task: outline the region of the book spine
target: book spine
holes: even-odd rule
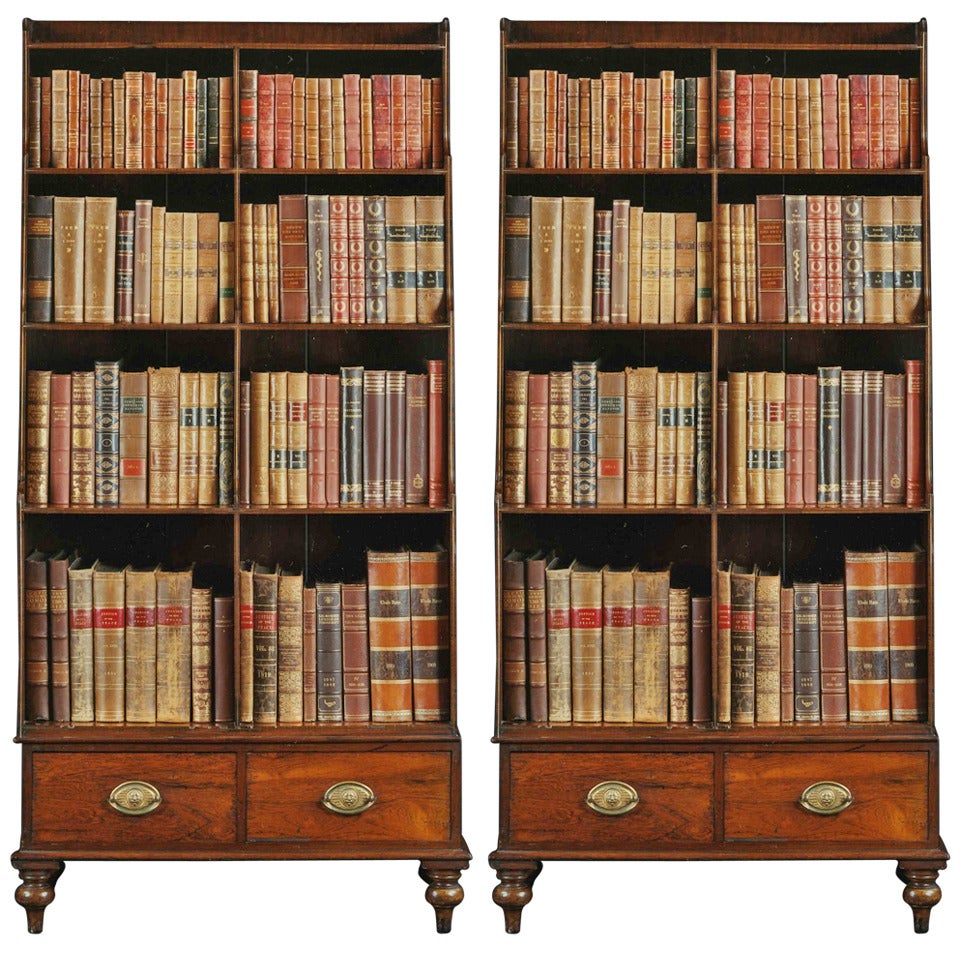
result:
[[[863,506],[882,506],[883,464],[883,389],[884,375],[882,371],[868,371],[863,371],[862,442],[862,475],[861,498]]]
[[[405,165],[407,169],[416,169],[422,167],[422,153],[424,137],[424,130],[422,120],[422,83],[420,74],[406,74],[404,78],[404,117],[405,139]]]
[[[373,722],[403,722],[413,720],[413,712],[410,613],[411,609],[409,555],[407,551],[385,552],[367,551],[368,625],[370,648],[371,716]]]
[[[795,603],[794,588],[782,587],[780,597],[780,689],[781,723],[794,722],[795,700],[794,614]]]
[[[821,195],[806,197],[806,204],[808,313],[809,323],[826,323],[826,237],[825,198]]]
[[[660,83],[660,160],[659,167],[664,168],[672,168],[674,164],[674,143],[676,100],[676,91],[675,74],[673,70],[661,70],[659,75]]]
[[[625,387],[624,372],[601,372],[597,374],[597,479],[596,504],[622,504],[624,500],[625,418]]]
[[[293,167],[293,76],[289,74],[277,74],[275,80],[275,131],[274,135],[275,159],[275,167],[288,169]]]
[[[182,256],[182,309],[179,322],[194,324],[198,322],[198,217],[196,213],[182,213],[183,229]]]
[[[783,126],[784,120],[783,113],[784,101],[783,94],[784,78],[772,76],[770,82],[770,94],[771,98],[770,115],[770,168],[775,169],[783,169]]]
[[[796,77],[796,135],[797,157],[796,165],[798,169],[811,169],[811,137],[810,78],[802,77]]]
[[[591,268],[593,257],[594,197],[563,197],[562,202],[560,265],[560,322],[587,323],[591,322],[592,292]]]
[[[531,203],[531,247],[530,292],[531,303],[530,318],[532,322],[559,322],[561,318],[562,239],[563,233],[563,208],[562,197],[533,197]]]
[[[250,724],[254,722],[254,688],[255,684],[254,627],[254,598],[252,565],[248,562],[242,562],[239,575],[239,621],[236,641],[235,654],[236,669],[235,674],[236,688],[237,718],[240,723]]]
[[[630,204],[628,200],[616,200],[612,200],[611,232],[610,301],[610,323],[625,324],[629,321],[630,248]]]
[[[330,198],[326,195],[307,195],[307,217],[308,221],[307,236],[309,323],[329,323],[332,319],[331,288],[332,280]]]
[[[899,323],[923,323],[923,243],[922,198],[918,196],[894,196],[893,201],[893,250],[894,322]]]
[[[163,291],[163,324],[180,324],[183,320],[183,255],[185,231],[185,218],[183,213],[167,212],[164,218]]]
[[[765,438],[766,427],[765,412],[765,392],[766,376],[764,372],[747,372],[746,423],[746,502],[750,505],[765,505],[766,497],[765,467],[766,463]]]
[[[148,374],[144,372],[121,372],[119,388],[119,504],[124,505],[147,504],[148,405]]]
[[[661,214],[648,211],[637,210],[637,217],[640,236],[637,238],[640,258],[639,323],[644,324],[660,323],[661,251]],[[635,246],[631,235],[631,249]]]
[[[924,372],[922,360],[905,360],[905,468],[906,506],[915,508],[924,504],[926,497],[924,442],[925,430],[923,410],[924,390]]]
[[[795,583],[794,588],[794,717],[797,722],[821,721],[821,710],[819,586],[815,583]]]
[[[526,433],[525,502],[531,506],[547,506],[548,447],[549,435],[549,379],[547,374],[530,374],[526,379],[527,406],[525,415]]]
[[[765,376],[764,395],[764,444],[765,448],[764,471],[764,483],[765,505],[770,506],[785,506],[785,458],[785,389],[786,377],[783,372],[767,372]]]
[[[645,572],[636,570],[633,575],[634,590],[634,720],[639,723],[667,723],[669,714],[669,643],[670,639],[669,596],[669,571]]]
[[[386,318],[385,231],[385,198],[381,196],[365,196],[364,201],[364,262],[365,284],[365,314],[367,323],[386,323]]]
[[[49,404],[46,411],[33,410],[33,419],[46,417],[48,422],[47,433],[48,459],[47,469],[48,477],[48,501],[51,506],[68,506],[70,502],[71,472],[71,374],[49,374]],[[30,447],[28,461],[36,457],[38,468],[43,460],[43,451],[34,449]],[[35,431],[30,438],[34,441],[39,439]],[[45,383],[43,393],[47,390]]]
[[[862,503],[863,457],[863,437],[864,371],[843,369],[841,373],[840,434],[840,501],[843,505],[858,506]]]
[[[213,601],[212,588],[193,588],[191,592],[191,718],[193,723],[211,723],[213,718]]]
[[[275,167],[276,108],[276,75],[259,73],[257,77],[257,90],[256,94],[257,110],[256,143],[258,168],[267,169]]]
[[[863,201],[863,233],[864,319],[866,323],[895,323],[893,196],[864,196]]]
[[[77,371],[71,374],[70,496],[70,504],[77,506],[93,506],[95,502],[94,479],[94,406],[95,376],[93,371]],[[32,434],[36,415],[41,412],[37,409],[32,418],[30,399],[35,391],[31,391],[30,373],[28,372],[27,441],[27,475],[29,480],[31,459],[30,455]],[[27,483],[27,501],[33,503],[30,484]]]
[[[843,264],[843,322],[848,323],[864,323],[864,317],[863,198],[858,196],[844,196],[842,202],[842,220],[841,224]]]
[[[723,203],[717,205],[717,227],[718,235],[716,292],[718,323],[731,323],[733,319],[732,267],[731,204]]]
[[[166,211],[164,207],[154,205],[151,218],[151,226],[150,275],[151,279],[150,290],[150,323],[163,323],[165,282]]]
[[[47,566],[47,603],[49,615],[49,637],[50,719],[56,722],[70,722],[71,717],[68,600],[68,567],[73,557],[68,557],[64,550],[49,558]]]
[[[94,697],[96,722],[122,722],[124,718],[125,665],[124,650],[125,607],[124,600],[124,570],[110,570],[96,567],[93,574]]]
[[[94,434],[95,450],[94,470],[95,486],[95,500],[97,505],[111,506],[119,504],[119,427],[120,423],[119,372],[119,361],[96,361],[94,373],[95,377],[94,398],[95,428]]]
[[[387,323],[417,323],[417,252],[416,197],[402,197],[387,197],[385,203],[385,258],[387,277],[386,302]]]
[[[326,391],[326,425],[325,448],[326,452],[325,477],[327,505],[333,506],[339,504],[340,464],[341,455],[340,446],[340,377],[336,375],[325,375]]]
[[[220,78],[216,77],[205,78],[206,92],[206,139],[203,166],[209,168],[216,168],[220,166],[220,145],[219,141],[220,131],[220,118],[219,113],[220,95],[219,91],[220,83]]]
[[[235,498],[235,477],[234,470],[235,442],[235,374],[231,371],[217,373],[217,465],[216,469],[217,487],[217,504],[221,506],[232,506]],[[247,450],[249,450],[249,395],[246,407],[247,417]],[[246,480],[249,487],[249,466]]]
[[[785,438],[785,504],[789,507],[800,507],[804,506],[803,487],[803,464],[804,452],[803,419],[804,415],[803,394],[803,380],[801,374],[787,374],[785,380],[784,430]]]
[[[839,169],[839,140],[838,95],[838,76],[834,74],[822,74],[820,78],[822,109],[822,137],[823,167],[829,169]]]
[[[218,378],[218,373],[199,373],[199,399],[197,423],[198,437],[198,469],[197,504],[201,506],[217,506],[218,498]]]
[[[712,453],[713,407],[712,379],[709,371],[696,372],[696,423],[695,432],[696,454],[696,486],[695,501],[697,506],[709,506],[713,500],[712,477]]]
[[[603,606],[602,649],[602,701],[604,722],[631,723],[634,718],[634,623],[633,575],[631,571],[614,570],[606,567],[602,570]]]
[[[736,75],[734,70],[721,69],[717,71],[717,162],[719,167],[728,169],[737,166],[736,159]]]
[[[28,323],[53,321],[54,231],[54,196],[29,196],[27,200],[26,233],[26,319]]]
[[[78,560],[73,562],[68,570],[69,673],[70,677],[70,720],[75,723],[94,722],[94,663],[92,566]]]
[[[676,323],[676,299],[675,278],[676,256],[676,214],[662,213],[660,217],[660,252],[659,313],[660,323]]]
[[[117,197],[85,197],[83,257],[83,319],[85,323],[114,323],[116,314],[115,309],[117,250]]]
[[[385,411],[386,371],[364,369],[362,373],[362,446],[361,453],[362,475],[362,503],[369,505],[384,505],[385,438],[386,430]]]
[[[199,374],[183,372],[180,376],[179,395],[179,420],[177,501],[179,505],[197,505],[199,486],[199,412],[200,408],[199,387]]]
[[[34,550],[24,561],[23,587],[24,645],[24,716],[27,721],[52,720],[50,696],[50,639],[48,629],[48,580],[47,555]]]
[[[691,718],[690,692],[691,674],[690,651],[690,588],[669,588],[669,722],[674,723],[689,723]]]
[[[819,367],[817,377],[818,432],[817,437],[817,504],[837,504],[841,503],[840,478],[841,372],[840,367]]]
[[[887,552],[859,552],[844,550],[849,716],[851,722],[890,721],[890,660],[888,630]]]
[[[826,323],[835,324],[843,323],[843,260],[842,201],[839,195],[827,195],[825,199],[826,267]]]
[[[810,319],[808,297],[808,283],[807,270],[809,262],[808,255],[806,197],[787,194],[784,198],[785,232],[785,255],[787,267],[786,292],[787,322],[807,323]]]
[[[354,324],[366,323],[364,220],[364,197],[350,194],[347,198],[347,277],[348,299],[348,322]]]
[[[252,574],[253,624],[253,683],[252,714],[254,723],[273,724],[277,723],[278,666],[278,573],[255,567]]]
[[[214,682],[213,722],[232,724],[236,718],[234,635],[234,598],[230,597],[213,597],[213,660]]]
[[[574,506],[595,506],[597,501],[597,363],[593,361],[574,361],[572,373],[572,502]]]
[[[505,199],[504,222],[504,267],[503,322],[526,322],[530,321],[531,209],[532,196],[509,196]]]
[[[271,504],[270,475],[271,421],[270,414],[270,374],[265,372],[252,371],[250,377],[250,423],[249,468],[250,499],[251,505],[266,506]]]
[[[753,723],[755,718],[756,588],[757,577],[752,573],[731,572],[731,721],[735,723]]]
[[[691,608],[691,721],[695,723],[710,723],[713,718],[713,708],[711,678],[711,601],[710,597],[695,597],[690,600]]]
[[[302,723],[304,719],[304,688],[303,575],[283,572],[279,577],[277,601],[277,720],[281,723]]]
[[[308,412],[308,376],[306,372],[292,372],[287,372],[287,400],[286,409],[287,431],[287,503],[291,506],[306,507],[308,503],[307,450]]]
[[[747,505],[747,409],[748,373],[731,371],[728,376],[729,411],[727,467],[728,475],[728,499],[731,506]]]
[[[447,504],[448,494],[447,440],[447,423],[448,415],[446,362],[442,360],[427,360],[428,389],[428,406],[427,411],[429,428],[428,439],[428,505],[433,506],[441,506]]]
[[[552,506],[561,505],[569,506],[572,502],[572,460],[571,437],[572,411],[572,374],[568,371],[554,371],[548,375],[548,435],[547,466],[547,504]]]
[[[152,235],[153,205],[151,200],[136,200],[134,214],[132,277],[132,293],[131,320],[135,323],[149,323],[151,319],[152,265]],[[118,319],[121,314],[118,306]]]
[[[883,374],[883,505],[900,505],[906,503],[906,380],[905,374]]]
[[[370,690],[370,661],[368,631],[368,608],[367,587],[365,583],[343,584],[341,588],[343,690],[343,718],[345,723],[368,723],[371,715]]]
[[[449,694],[449,562],[446,551],[410,552],[410,596],[413,699],[413,719],[423,721],[447,721],[450,715]],[[544,640],[543,645],[543,719],[546,719],[546,651]],[[534,698],[531,685],[531,707],[539,703],[539,698]]]
[[[405,101],[406,89],[406,77],[401,74],[394,74],[390,76],[391,130],[391,166],[395,169],[406,169],[406,105]],[[336,99],[333,104],[336,110]]]
[[[847,722],[848,708],[844,606],[844,584],[824,584],[819,589],[820,633],[821,704],[821,721],[826,722]]]
[[[602,721],[602,580],[600,571],[581,569],[575,564],[571,573],[571,662],[572,684],[572,714],[574,723]]]
[[[926,572],[927,558],[924,551],[916,549],[911,551],[889,551],[887,555],[887,591],[889,634],[891,717],[895,721],[924,721],[927,717],[927,601]]]
[[[611,315],[612,211],[595,211],[593,260],[592,317],[594,323],[611,323]]]
[[[288,466],[289,460],[287,390],[288,374],[284,372],[270,372],[269,377],[269,442],[268,467],[269,501],[271,505],[286,506],[288,502]]]
[[[524,558],[516,551],[512,551],[502,560],[501,579],[501,650],[502,692],[501,715],[505,721],[524,721],[528,719],[527,700],[527,650],[525,573]]]
[[[696,460],[696,373],[676,373],[677,387],[676,426],[676,480],[675,503],[679,506],[692,506],[695,502]]]
[[[307,430],[307,476],[308,506],[326,506],[326,384],[323,374],[308,374]]]
[[[549,722],[568,722],[572,721],[571,676],[570,567],[560,567],[555,560],[547,565],[545,576],[545,594],[546,614],[548,718]]]
[[[675,322],[679,323],[692,324],[697,322],[697,222],[695,213],[677,213],[675,220],[675,255],[674,272],[675,294]]]
[[[526,634],[526,681],[528,701],[527,719],[534,722],[546,722],[548,718],[547,683],[547,650],[545,596],[545,570],[547,562],[541,551],[525,559],[524,563]]]
[[[802,374],[803,390],[803,500],[805,506],[815,506],[818,502],[818,423],[818,379],[816,374]]]
[[[727,506],[729,499],[728,489],[729,483],[728,451],[729,447],[729,382],[720,380],[717,387],[717,421],[716,466],[716,498],[718,506]]]
[[[280,318],[282,322],[303,323],[308,322],[307,205],[305,195],[279,195],[278,202],[279,241],[279,278]]]
[[[602,123],[603,147],[600,165],[604,168],[618,168],[620,164],[621,132],[620,125],[621,114],[620,93],[620,78],[619,71],[603,71],[601,75],[602,97]]]
[[[317,695],[317,633],[316,620],[317,614],[316,587],[304,587],[301,598],[302,614],[301,628],[302,632],[302,669],[303,673],[302,700],[303,723],[315,723],[317,719],[318,700]]]
[[[167,85],[168,98],[166,131],[167,147],[167,167],[174,169],[184,167],[185,121],[185,100],[184,79],[180,78],[169,78]],[[121,154],[117,156],[115,136],[114,147],[116,166],[122,166]],[[115,97],[114,115],[117,116],[116,101]]]
[[[717,572],[717,635],[714,677],[714,696],[716,721],[721,724],[728,724],[732,722],[731,658],[732,654],[732,592],[731,572],[728,565],[722,563]]]
[[[784,203],[784,195],[763,195],[756,198],[757,236],[757,264],[758,322],[786,323],[786,265]]]
[[[404,371],[390,370],[385,372],[385,393],[384,416],[385,435],[384,448],[384,503],[388,505],[403,505],[405,501],[405,480],[404,473],[406,442],[405,429],[405,405],[406,374]]]
[[[751,121],[752,143],[752,163],[748,165],[754,168],[769,168],[771,164],[771,78],[770,74],[752,74],[752,116]]]
[[[780,604],[781,584],[779,575],[761,575],[756,577],[755,600],[755,710],[757,723],[779,723],[781,718],[780,688],[781,684],[780,646],[781,622]]]

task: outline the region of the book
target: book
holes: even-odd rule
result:
[[[139,567],[126,567],[124,584],[125,596],[125,719],[129,722],[155,723],[157,719],[157,566]]]
[[[734,567],[730,572],[731,590],[731,722],[736,723],[753,723],[756,715],[755,685],[756,669],[756,595],[757,577],[754,571]]]
[[[570,585],[572,707],[573,722],[596,722],[603,720],[602,687],[602,634],[603,626],[602,605],[602,571],[575,560],[571,567]]]
[[[278,602],[279,570],[256,562],[252,567],[252,652],[253,656],[252,719],[254,723],[275,724],[278,718]]]
[[[849,716],[851,722],[886,721],[890,719],[890,655],[888,625],[887,555],[885,551],[860,551],[844,550],[845,596]]]
[[[633,573],[634,592],[634,720],[643,723],[667,723],[669,715],[669,570],[647,572],[638,570]]]
[[[213,718],[214,677],[213,672],[213,591],[211,587],[193,587],[191,591],[191,719],[193,723],[211,723]]]
[[[570,562],[554,556],[546,565],[545,575],[548,717],[549,722],[570,722],[572,718],[571,633],[570,594]]]
[[[341,588],[343,693],[343,719],[345,723],[364,723],[370,721],[371,711],[370,676],[370,660],[368,630],[368,604],[366,583],[343,583]]]
[[[157,638],[157,722],[189,723],[191,719],[191,670],[192,568],[167,570],[161,567],[156,573]]]
[[[601,572],[603,599],[602,654],[602,715],[604,722],[630,723],[634,718],[634,594],[633,571],[629,569],[620,569],[605,565]]]
[[[501,572],[501,647],[502,691],[501,714],[506,721],[524,721],[528,719],[527,698],[527,647],[525,559],[519,550],[512,550],[503,557]]]
[[[927,554],[921,549],[916,547],[911,551],[887,551],[887,602],[890,669],[891,720],[896,721],[925,721],[927,714]]]
[[[371,717],[374,722],[400,722],[413,720],[413,694],[411,661],[410,582],[410,560],[408,551],[386,552],[367,550],[368,622],[370,653]]]
[[[98,723],[123,722],[125,714],[124,706],[125,684],[125,569],[96,562],[92,575],[94,720]],[[167,674],[158,673],[158,678],[165,680]],[[158,623],[161,610],[158,603]],[[158,646],[158,669],[160,664]]]
[[[819,601],[819,583],[794,583],[794,694],[795,700],[794,717],[797,722],[817,721],[821,719],[820,624]]]
[[[24,718],[29,721],[44,721],[52,719],[50,688],[51,663],[50,658],[50,641],[48,621],[49,600],[47,563],[49,554],[34,549],[24,560],[23,582],[24,644]]]

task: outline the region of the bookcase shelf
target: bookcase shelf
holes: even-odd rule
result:
[[[931,393],[926,373],[919,389],[919,458],[914,475],[921,492],[906,502],[872,506],[805,501],[803,506],[737,505],[718,495],[719,382],[743,370],[815,375],[820,367],[864,368],[903,379],[906,360],[931,368],[925,24],[831,24],[501,21],[501,267],[499,291],[498,452],[496,481],[497,677],[494,736],[500,752],[500,828],[497,848],[488,858],[499,880],[493,896],[513,934],[545,860],[897,859],[917,932],[925,932],[948,854],[939,835],[932,592],[916,632],[928,668],[909,675],[927,706],[910,720],[849,721],[846,672],[855,663],[851,609],[842,612],[843,719],[816,692],[817,720],[782,715],[778,684],[775,723],[755,719],[772,677],[770,619],[761,622],[760,572],[792,592],[811,583],[826,598],[816,626],[817,665],[829,628],[827,600],[856,588],[845,580],[848,551],[911,559],[919,591],[932,584]],[[769,194],[920,196],[922,303],[904,323],[719,322],[719,208]],[[884,73],[919,79],[920,151],[908,167],[895,169],[735,168],[720,165],[717,100],[720,70],[790,77]],[[607,234],[572,265],[562,258],[577,245],[580,215],[574,206],[569,237],[566,200],[558,224],[542,199],[539,235],[521,195],[594,198],[596,213],[625,198],[630,202],[630,268],[633,272],[634,209],[688,212],[710,223],[713,297],[702,323],[609,323],[604,302]],[[615,130],[616,147],[590,127],[589,155],[620,153],[620,83],[676,69],[676,77],[708,77],[710,115],[708,161],[699,168],[519,167],[524,129],[534,150],[533,70],[581,78],[566,88],[569,112],[578,99],[578,155],[584,156],[584,103],[592,118],[596,92],[603,107],[603,135]],[[647,394],[596,393],[589,362],[596,361],[597,379],[637,367],[709,375],[709,406],[697,394],[694,478],[698,494],[705,473],[706,499],[700,506],[636,506],[598,495],[602,476],[624,476],[629,499],[631,457],[646,457]],[[749,630],[751,646],[739,648],[733,676],[749,657],[750,716],[720,716],[730,600],[719,596],[722,578],[731,568],[757,587],[757,602],[733,608],[734,631]],[[563,444],[556,434],[582,432],[570,440],[574,503],[587,454],[597,453],[597,506],[572,506],[563,489]],[[775,679],[793,691],[794,664],[780,661],[780,637],[802,637],[777,604]],[[828,817],[805,792],[830,791],[839,783],[853,801]],[[584,312],[602,322],[531,322],[539,295],[543,311],[566,315],[592,296]],[[589,256],[593,285],[571,308],[565,285]],[[662,672],[645,653],[653,623],[669,636]],[[682,400],[663,417],[657,381],[651,420],[656,429],[680,422]],[[561,248],[562,285],[552,300],[551,239]],[[526,296],[528,322],[504,319]],[[659,432],[653,470],[660,499]],[[657,576],[671,598],[651,598]],[[710,444],[701,463],[701,426]],[[577,570],[582,578],[578,601],[572,597]],[[561,110],[561,87],[547,102]],[[553,149],[546,121],[544,156]]]
[[[28,253],[21,268],[21,421],[18,560],[69,551],[112,563],[194,567],[199,587],[212,589],[218,612],[233,615],[220,647],[211,641],[210,696],[227,709],[213,722],[142,723],[128,722],[41,720],[28,697],[36,692],[34,598],[21,597],[18,739],[23,751],[22,835],[12,861],[21,876],[15,899],[26,909],[29,931],[39,933],[65,860],[417,859],[439,932],[449,932],[453,910],[463,897],[458,877],[471,858],[461,832],[461,748],[456,706],[456,591],[453,424],[453,320],[448,23],[328,23],[44,22],[24,20],[24,103],[31,104],[32,79],[60,70],[117,78],[130,70],[177,78],[188,69],[232,79],[234,149],[222,168],[93,169],[34,166],[29,149],[24,157],[22,238],[28,238],[28,196],[117,195],[120,210],[143,198],[175,210],[216,212],[221,223],[238,221],[243,203],[277,203],[279,195],[424,195],[444,198],[442,222],[426,227],[445,241],[440,285],[447,308],[434,324],[241,323],[240,243],[233,254],[236,310],[221,323],[30,323]],[[240,678],[245,668],[241,634],[264,612],[241,600],[244,561],[303,573],[304,584],[350,581],[353,599],[367,592],[368,550],[399,558],[412,549],[439,569],[418,586],[441,645],[426,682],[441,700],[434,719],[382,722],[362,721],[246,722]],[[28,421],[27,371],[90,371],[103,359],[120,360],[123,371],[165,366],[231,373],[237,390],[219,408],[233,411],[234,459],[217,464],[220,476],[231,475],[236,496],[215,506],[43,506],[28,494],[27,446],[37,446]],[[240,502],[241,381],[262,370],[336,374],[346,365],[399,369],[427,376],[427,360],[440,361],[432,400],[437,440],[429,479],[440,486],[439,505],[248,506]],[[246,68],[313,78],[402,73],[431,95],[431,135],[439,133],[430,168],[250,168],[240,156],[239,73]],[[128,817],[152,790],[157,794],[160,812]],[[235,669],[219,693],[214,690],[217,667],[226,661]],[[318,701],[301,664],[303,700]],[[113,616],[101,606],[92,618],[95,632]],[[55,688],[63,664],[46,652]],[[24,116],[24,144],[29,147],[31,127]],[[441,646],[449,638],[449,675]],[[116,797],[135,780],[133,794]]]

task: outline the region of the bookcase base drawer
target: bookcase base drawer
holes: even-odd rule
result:
[[[37,752],[32,753],[32,838],[35,845],[122,847],[164,844],[218,842],[228,843],[236,841],[236,757],[234,753],[140,752]]]
[[[509,752],[509,841],[512,846],[554,846],[577,849],[622,850],[639,844],[708,842],[713,839],[713,755],[705,752],[640,753],[610,752]]]
[[[247,839],[253,841],[329,841],[339,843],[401,843],[409,841],[442,842],[451,837],[451,753],[440,751],[376,751],[358,749],[354,751],[307,754],[295,752],[258,753],[249,755],[247,767]]]
[[[724,759],[724,834],[726,840],[777,840],[823,842],[859,841],[923,843],[930,833],[928,795],[930,754],[925,751],[819,751],[808,753],[770,752],[728,752]],[[809,788],[813,788],[804,803],[802,799]],[[839,784],[848,794],[829,784]],[[828,784],[823,789],[814,788],[817,784]]]

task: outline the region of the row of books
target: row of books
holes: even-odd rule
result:
[[[441,721],[449,719],[449,576],[446,550],[368,552],[366,582],[305,585],[302,575],[247,561],[240,569],[240,631],[234,632],[234,597],[215,597],[211,587],[196,586],[194,568],[168,569],[158,565],[112,566],[63,551],[52,554],[34,550],[26,557],[24,570],[25,710],[26,720],[80,723],[260,723]]]
[[[916,168],[922,165],[920,79],[889,74],[853,74],[844,78],[832,73],[813,77],[782,77],[764,73],[739,73],[731,69],[717,70],[717,166],[724,168],[821,169],[871,169]]]
[[[148,199],[136,200],[134,210],[118,209],[117,197],[29,196],[26,235],[27,284],[26,318],[28,322],[99,323],[151,323],[184,324],[234,322],[234,225],[214,212],[174,212]]]
[[[239,227],[239,295],[241,323],[305,322],[350,324],[415,323],[445,323],[446,251],[443,196],[281,195],[277,203],[241,203]]]
[[[838,366],[820,366],[815,375],[776,371],[731,372],[718,385],[717,501],[719,505],[792,507],[834,505],[849,507],[922,506],[925,501],[923,361],[903,360],[904,373],[842,369]]]
[[[27,504],[39,506],[228,506],[234,502],[234,372],[188,372],[175,368],[150,368],[145,371],[120,371],[120,361],[97,361],[93,370],[61,374],[46,370],[28,370],[25,445],[25,497]]]
[[[708,506],[711,502],[712,381],[710,372],[660,372],[656,366],[598,373],[597,361],[573,361],[572,370],[540,374],[509,369],[504,372],[503,415],[503,502],[509,505],[586,507],[612,505]]]
[[[924,295],[922,196],[760,195],[754,204],[719,204],[717,210],[718,243],[717,288],[719,321],[724,323],[785,322],[830,324],[853,323],[923,323]]]
[[[603,71],[599,77],[576,77],[551,69],[531,69],[526,76],[507,77],[505,112],[505,166],[509,168],[706,168],[710,166],[710,83],[707,77],[676,77],[674,70],[662,70],[657,77],[636,77],[633,71]]]
[[[367,77],[349,73],[339,77],[307,77],[290,74],[269,74],[252,69],[239,70],[239,165],[244,168],[401,169],[438,169],[444,167],[443,112],[442,80],[410,74],[383,74]]]
[[[341,367],[339,375],[301,372],[255,372],[240,384],[239,504],[266,506],[358,506],[447,505],[446,435],[447,431],[446,368],[444,360],[427,360],[427,374],[393,370],[372,370],[359,366]]]
[[[594,197],[569,197],[507,196],[504,211],[504,291],[503,314],[505,322],[606,323],[685,323],[710,322],[712,307],[712,223],[699,221],[695,213],[654,212],[624,200],[612,200],[612,210],[596,210]]]
[[[29,77],[28,124],[28,167],[80,169],[231,168],[234,150],[233,77],[199,77],[196,69],[187,69],[175,77],[158,77],[154,71],[125,71],[121,78],[97,78],[76,69],[54,69],[49,76]]]

